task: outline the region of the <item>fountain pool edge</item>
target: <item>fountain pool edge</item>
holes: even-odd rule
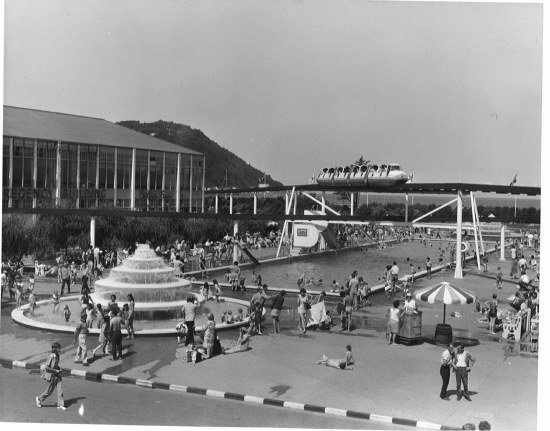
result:
[[[51,332],[59,332],[63,333],[74,334],[74,326],[70,326],[60,325],[37,321],[30,318],[25,315],[25,311],[29,309],[29,304],[24,304],[19,311],[16,307],[11,313],[12,319],[17,323],[24,326]],[[149,329],[140,329],[135,331],[135,336],[173,336],[178,335],[173,321],[171,328]],[[242,321],[230,324],[224,323],[216,323],[216,330],[228,330],[248,325],[248,318]],[[250,302],[232,298],[221,297],[227,302],[231,302],[248,307]],[[68,296],[60,298],[60,302],[76,300],[78,296]],[[99,335],[99,328],[89,328],[90,335]],[[48,300],[37,301],[36,305],[45,305],[52,302]],[[202,326],[196,326],[196,332],[202,331]],[[127,331],[123,328],[122,333],[127,336]]]

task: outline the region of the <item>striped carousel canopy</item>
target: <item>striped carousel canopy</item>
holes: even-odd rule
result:
[[[445,281],[433,286],[421,289],[414,293],[415,298],[432,304],[437,303],[442,303],[446,305],[453,304],[466,304],[473,303],[476,298],[473,293],[465,289],[454,286]]]

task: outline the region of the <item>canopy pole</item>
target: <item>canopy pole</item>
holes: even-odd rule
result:
[[[443,324],[445,324],[446,307],[446,306],[445,302],[444,305],[444,313],[443,320]]]

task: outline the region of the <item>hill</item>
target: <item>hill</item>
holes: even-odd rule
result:
[[[256,187],[264,173],[249,164],[241,158],[210,139],[201,131],[182,124],[160,120],[152,123],[143,123],[131,120],[118,122],[117,124],[158,138],[202,153],[206,155],[206,165],[205,186],[209,188],[226,186],[231,187]],[[267,174],[267,183],[271,185],[282,185],[282,183],[275,181]],[[225,177],[227,169],[227,183]]]

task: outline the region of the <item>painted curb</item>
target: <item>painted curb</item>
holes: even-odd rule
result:
[[[253,404],[259,404],[280,407],[295,410],[307,411],[337,416],[341,416],[389,424],[401,425],[423,429],[442,430],[457,430],[462,428],[446,425],[370,413],[361,412],[314,405],[254,396],[201,388],[170,384],[146,380],[93,372],[75,369],[61,368],[62,375],[78,377],[97,382],[105,381],[124,384],[133,384],[144,388],[168,390],[188,393],[245,402]],[[43,369],[44,365],[0,358],[0,366],[11,369],[18,368],[37,370]]]

